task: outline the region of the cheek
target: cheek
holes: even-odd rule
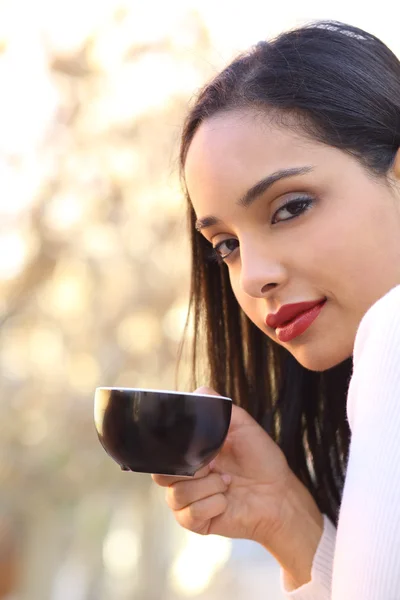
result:
[[[379,246],[376,236],[376,224],[356,211],[344,211],[339,214],[335,212],[319,227],[313,229],[307,237],[307,243],[302,246],[296,259],[298,266],[301,261],[318,274],[325,273],[325,278],[342,281],[347,281],[362,274],[371,260],[371,253],[376,256]]]
[[[243,300],[242,296],[244,296],[243,292],[241,292],[240,284],[239,281],[239,277],[234,275],[231,270],[230,272],[229,270],[229,277],[232,290],[235,297],[239,304],[242,308],[244,310],[242,303],[243,303]]]
[[[230,275],[231,286],[235,297],[239,305],[243,311],[252,322],[259,327],[264,328],[264,324],[260,312],[260,302],[264,301],[250,296],[243,291],[240,285],[239,278],[235,278],[234,276]]]
[[[238,303],[244,312],[247,314],[249,309],[251,305],[252,298],[244,293],[240,285],[240,272],[235,273],[235,270],[229,270],[229,276],[230,282],[233,293]]]

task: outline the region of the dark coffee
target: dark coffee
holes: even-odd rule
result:
[[[140,472],[190,476],[212,460],[218,453],[226,437],[230,423],[232,400],[223,397],[158,391],[111,388],[98,388],[96,392],[95,418],[98,435],[101,443],[110,456],[125,469]]]

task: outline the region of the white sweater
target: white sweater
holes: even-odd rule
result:
[[[324,514],[324,530],[313,561],[311,581],[292,591],[285,577],[285,571],[280,570],[281,588],[285,597],[294,600],[400,600],[400,285],[397,285],[370,307],[362,319],[356,334],[353,356],[353,370],[347,397],[347,417],[351,432],[349,456],[337,529]]]

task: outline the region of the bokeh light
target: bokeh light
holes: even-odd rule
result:
[[[134,576],[133,572],[138,562],[140,554],[140,540],[134,532],[126,529],[113,529],[107,536],[104,542],[103,549],[103,556],[105,567],[110,574],[115,577]]]
[[[205,590],[209,585],[214,575],[229,559],[231,552],[232,543],[230,539],[217,536],[202,537],[187,531],[185,545],[178,555],[172,566],[171,573],[173,584],[176,590],[188,597],[197,595]]]

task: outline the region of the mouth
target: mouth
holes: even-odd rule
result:
[[[275,329],[282,328],[296,320],[296,319],[307,311],[303,311],[291,319],[282,323]]]
[[[321,312],[327,301],[325,298],[322,302],[312,308],[302,312],[292,319],[282,324],[276,328],[275,332],[280,342],[287,342],[299,336],[306,331],[317,318]]]
[[[309,312],[310,309],[298,313],[295,317],[294,317],[280,324],[276,329],[285,327],[290,324],[297,320],[300,317],[305,314]],[[321,303],[316,306],[320,306],[322,303],[321,301]]]

